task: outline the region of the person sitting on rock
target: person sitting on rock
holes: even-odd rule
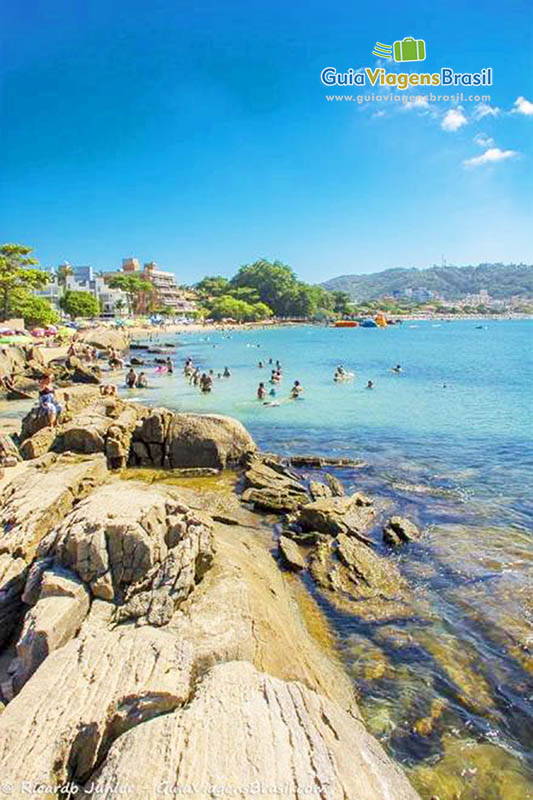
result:
[[[117,389],[116,385],[112,384],[106,384],[104,385],[100,385],[100,394],[104,396],[117,396]]]
[[[56,424],[58,416],[62,413],[62,407],[56,399],[55,394],[55,389],[53,385],[52,376],[50,373],[46,373],[40,382],[39,387],[39,409],[43,412],[46,417],[48,425],[53,428]]]

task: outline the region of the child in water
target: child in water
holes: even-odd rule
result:
[[[299,399],[301,395],[303,392],[303,388],[298,380],[297,379],[294,383],[293,387],[291,389],[290,395],[291,399]]]

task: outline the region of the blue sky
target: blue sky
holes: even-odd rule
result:
[[[174,0],[87,0],[29,0],[25,3],[4,4],[1,58],[0,152],[2,157],[0,201],[1,239],[32,244],[42,264],[91,263],[100,270],[118,267],[123,256],[135,255],[173,270],[181,282],[193,282],[208,273],[231,274],[238,266],[262,256],[285,260],[305,279],[316,282],[344,273],[373,271],[394,266],[427,266],[446,258],[449,263],[464,264],[485,261],[533,261],[533,54],[533,8],[529,0],[465,2],[337,2],[201,0],[187,4]],[[377,65],[371,52],[376,41],[390,43],[409,35],[426,40],[427,58],[420,70],[434,72],[447,65],[460,72],[493,67],[490,110],[471,103],[417,104],[405,110],[385,104],[327,103],[325,95],[348,93],[347,88],[327,89],[319,82],[322,68],[334,65],[339,71]],[[348,92],[371,94],[369,86]]]

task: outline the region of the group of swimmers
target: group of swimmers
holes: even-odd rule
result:
[[[264,381],[260,382],[257,389],[257,399],[267,405],[276,404],[276,401],[266,401],[267,395],[272,398],[276,398],[276,390],[275,386],[280,384],[283,378],[283,374],[282,365],[278,359],[275,363],[275,368],[271,370],[271,375],[269,382],[272,388],[268,392]],[[290,390],[289,399],[299,399],[303,393],[303,388],[299,380],[295,380],[293,385]],[[265,363],[259,360],[258,368],[265,368]],[[274,361],[271,357],[268,362],[269,365],[274,365]]]
[[[136,373],[135,369],[132,366],[127,373],[125,379],[125,383],[128,389],[140,388],[148,388],[148,380],[145,372]]]
[[[195,366],[191,357],[188,357],[185,362],[184,371],[183,369],[184,374],[188,379],[190,384],[199,387],[202,393],[209,393],[212,391],[214,379],[214,370],[210,369],[209,372],[202,372],[199,368]],[[226,366],[223,373],[218,373],[218,378],[232,376],[227,366]]]

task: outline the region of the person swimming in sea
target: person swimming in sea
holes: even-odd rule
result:
[[[374,387],[374,382],[371,380],[369,380],[367,384],[366,389],[373,389]]]
[[[264,363],[261,361],[259,361],[258,364],[258,368],[264,368]]]
[[[167,368],[167,373],[169,374],[173,374],[174,368],[173,369],[173,364],[170,358],[171,357],[167,357],[165,364]]]
[[[266,397],[266,389],[263,382],[260,382],[257,391],[257,399],[261,401]]]
[[[127,387],[130,389],[136,388],[135,387],[137,379],[137,375],[134,369],[130,368],[129,372],[126,375],[125,382]]]
[[[295,381],[291,389],[290,396],[291,399],[299,399],[303,393],[303,388],[298,380],[295,380]]]
[[[145,373],[141,372],[138,376],[136,382],[136,387],[139,388],[147,388],[148,386],[148,381]]]
[[[203,373],[200,378],[200,388],[203,393],[209,393],[212,389],[213,381],[211,376]]]
[[[402,372],[402,368],[400,364],[397,364],[396,367],[391,368],[391,371],[395,373],[399,374]]]
[[[231,373],[228,367],[226,366],[224,367],[223,376],[224,378],[228,378],[231,377]]]

